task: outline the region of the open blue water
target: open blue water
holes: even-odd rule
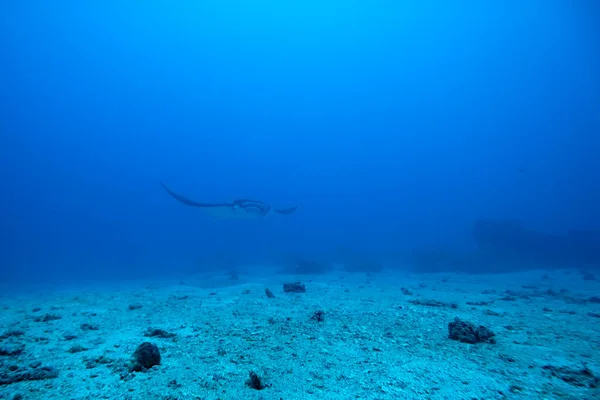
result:
[[[13,1],[1,5],[1,128],[0,165],[2,173],[0,277],[17,281],[34,279],[53,280],[162,274],[195,267],[200,259],[220,252],[259,264],[288,252],[302,252],[313,258],[341,247],[378,257],[425,249],[472,250],[472,226],[477,219],[516,219],[530,229],[563,235],[570,229],[599,229],[600,63],[599,7],[592,1],[475,2],[199,1],[166,2],[104,1],[81,2]],[[198,201],[223,202],[247,196],[280,207],[300,206],[294,216],[256,221],[220,221],[174,203],[161,188],[159,181]]]

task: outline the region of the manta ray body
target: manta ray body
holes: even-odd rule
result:
[[[221,217],[238,218],[255,218],[260,217],[264,218],[268,215],[273,212],[278,214],[287,215],[291,214],[297,210],[298,206],[282,209],[276,209],[264,202],[250,199],[237,199],[231,202],[219,203],[206,203],[194,201],[169,189],[165,184],[161,182],[161,186],[174,198],[180,202],[186,205],[200,208],[209,214]]]

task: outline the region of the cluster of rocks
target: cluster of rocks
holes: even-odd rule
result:
[[[24,361],[27,355],[27,351],[25,336],[25,332],[18,330],[10,330],[0,335],[0,386],[25,381],[35,381],[56,378],[58,375],[58,370],[51,366],[46,366],[37,361],[33,361],[28,363]]]
[[[51,379],[59,377],[59,371],[56,367],[44,365],[37,361],[27,361],[30,355],[27,351],[28,344],[33,343],[38,346],[49,341],[42,338],[31,338],[22,330],[13,329],[0,334],[0,386],[25,381],[35,381]],[[84,368],[91,369],[101,365],[112,365],[116,371],[124,369],[129,373],[134,372],[144,372],[159,364],[161,360],[160,352],[157,346],[149,342],[143,342],[135,350],[129,361],[119,362],[103,356],[92,358],[83,357]],[[143,334],[143,336],[161,339],[175,338],[176,334],[161,329],[149,328]],[[61,319],[62,316],[52,313],[34,314],[30,319],[35,323],[50,323]],[[79,329],[83,332],[101,330],[98,325],[87,322],[80,324]],[[63,341],[70,341],[78,338],[78,334],[73,332],[64,332],[61,337]],[[66,351],[73,354],[89,350],[77,343]],[[131,311],[139,309],[141,305],[133,304],[128,307]],[[35,308],[33,313],[40,312],[41,308]]]

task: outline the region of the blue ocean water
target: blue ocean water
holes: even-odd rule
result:
[[[550,235],[567,235],[568,230],[586,230],[588,246],[593,248],[600,225],[600,137],[600,7],[593,1],[456,2],[416,1],[226,1],[27,1],[4,1],[0,7],[0,130],[1,211],[0,280],[11,282],[70,282],[178,275],[220,263],[259,266],[295,256],[337,262],[343,252],[396,266],[410,267],[413,252],[446,253],[479,251],[472,229],[478,220],[517,221],[522,229]],[[176,202],[160,186],[160,182],[199,202],[228,202],[240,197],[261,200],[275,207],[299,206],[295,214],[250,220],[218,219]],[[590,255],[586,268],[596,265]]]

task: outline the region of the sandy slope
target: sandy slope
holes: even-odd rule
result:
[[[49,378],[0,385],[0,398],[46,399],[472,399],[600,399],[600,389],[592,388],[600,371],[600,319],[592,313],[600,313],[600,304],[588,301],[591,296],[600,296],[600,282],[583,280],[577,271],[536,272],[526,274],[489,276],[384,274],[370,276],[340,272],[325,276],[259,278],[242,275],[240,281],[223,282],[223,278],[191,277],[184,283],[134,283],[111,286],[45,290],[0,297],[0,383],[19,375],[28,378]],[[448,325],[456,316],[493,329],[497,343],[468,344],[448,339]],[[129,373],[125,366],[137,346],[145,340],[157,344],[162,354],[162,364],[142,373]],[[283,294],[282,282],[302,280],[308,291],[303,294]],[[258,391],[245,385],[250,371],[255,371],[269,387]],[[145,336],[149,329],[163,329],[165,338]],[[325,313],[322,323],[311,318],[318,309]],[[265,287],[271,287],[277,298],[266,298]],[[48,370],[58,372],[57,377],[45,376]],[[484,302],[473,306],[466,302]]]

